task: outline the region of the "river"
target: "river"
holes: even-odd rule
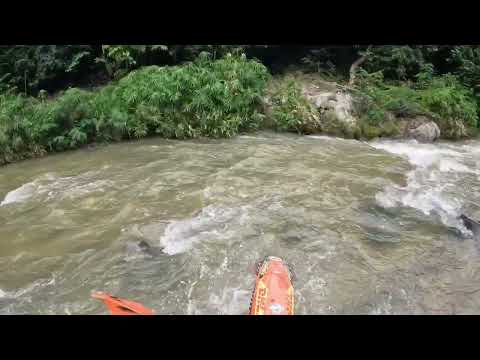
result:
[[[93,291],[104,291],[144,303],[160,314],[245,314],[248,310],[257,261],[267,255],[283,256],[295,271],[295,313],[300,314],[480,314],[480,248],[475,238],[456,218],[462,211],[480,219],[480,141],[454,143],[420,144],[410,141],[376,141],[368,143],[318,136],[301,136],[261,132],[231,139],[182,141],[151,139],[59,154],[6,166],[0,169],[0,314],[107,314],[104,304],[89,297]],[[138,245],[143,239],[158,251],[154,254],[145,253]]]

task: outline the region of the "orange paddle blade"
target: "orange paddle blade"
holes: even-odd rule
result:
[[[154,310],[148,308],[139,303],[123,299],[101,292],[96,292],[91,296],[97,299],[102,300],[109,309],[112,315],[154,315]]]
[[[271,256],[264,260],[260,266],[257,274],[255,288],[253,292],[249,314],[251,315],[294,315],[294,290],[291,281],[291,274],[286,264],[279,258]]]

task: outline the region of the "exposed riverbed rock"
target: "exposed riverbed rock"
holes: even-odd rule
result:
[[[298,115],[302,122],[299,129],[302,133],[310,134],[320,132],[336,136],[351,138],[364,137],[368,138],[383,137],[415,139],[420,142],[434,142],[442,136],[446,138],[460,138],[466,136],[466,130],[461,121],[457,123],[452,121],[433,121],[429,116],[421,116],[407,117],[399,116],[387,111],[385,120],[378,125],[367,124],[356,116],[363,111],[358,108],[359,102],[355,94],[347,90],[347,88],[333,81],[327,81],[311,76],[304,75],[293,78],[301,90],[303,97],[311,105],[311,109],[299,107]],[[270,125],[274,128],[275,124],[271,119],[271,111],[274,105],[267,95],[264,100],[266,119],[272,121]]]
[[[444,137],[450,139],[460,139],[468,137],[468,133],[467,129],[464,124],[463,121],[457,119],[457,120],[444,121],[440,122],[440,126]]]
[[[423,116],[418,117],[410,120],[407,125],[405,134],[407,138],[412,138],[418,141],[423,142],[433,142],[440,138],[441,132],[439,126],[433,121]]]
[[[350,94],[341,91],[323,92],[312,94],[306,91],[304,92],[307,98],[312,102],[321,114],[327,114],[331,117],[332,114],[339,122],[348,127],[353,127],[357,124],[357,120],[353,115],[353,98]]]

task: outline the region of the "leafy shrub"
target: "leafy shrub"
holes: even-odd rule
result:
[[[317,111],[313,106],[303,95],[300,89],[292,79],[282,79],[273,91],[270,100],[272,104],[271,117],[273,121],[273,125],[277,130],[286,131],[291,131],[299,133],[310,133],[320,130],[320,126],[318,120],[319,115]]]
[[[15,89],[26,94],[36,94],[39,89],[46,88],[53,89],[73,79],[80,74],[90,70],[95,53],[94,47],[87,45],[38,45],[34,46],[20,45],[13,46],[0,46],[0,91],[11,88]]]
[[[370,140],[375,138],[384,137],[394,137],[399,135],[400,131],[399,127],[391,120],[387,120],[379,124],[372,125],[371,121],[366,118],[362,118],[359,122],[357,132],[355,138],[364,138]]]
[[[314,49],[308,54],[300,60],[305,66],[307,70],[314,72],[320,73],[324,73],[325,75],[330,76],[335,73],[336,69],[335,63],[334,54],[331,49],[326,47],[327,48]]]
[[[26,152],[37,152],[37,148],[34,145],[30,119],[33,113],[30,100],[21,96],[6,93],[0,95],[0,163],[3,163],[22,158],[22,154]]]
[[[414,46],[376,46],[367,51],[368,54],[367,59],[363,67],[370,72],[382,71],[386,78],[396,80],[402,80],[413,79],[421,70],[422,66],[426,63],[425,54],[422,47]]]
[[[428,111],[422,107],[420,103],[420,93],[404,84],[400,85],[390,85],[385,82],[383,78],[383,73],[379,72],[371,74],[361,71],[358,75],[358,81],[360,93],[359,100],[356,107],[360,116],[366,115],[372,124],[377,124],[387,120],[387,112],[397,117],[412,117],[418,115],[424,114]]]
[[[464,84],[473,89],[476,95],[480,93],[480,46],[455,46],[450,50],[450,54],[448,61],[455,66],[455,73],[462,82]]]
[[[102,45],[102,56],[95,58],[95,62],[103,64],[108,74],[112,78],[118,78],[126,74],[131,69],[137,65],[141,65],[143,57],[151,56],[152,53],[162,52],[168,52],[169,48],[165,45]]]
[[[449,74],[434,78],[431,66],[425,66],[418,76],[419,81],[414,89],[406,84],[392,85],[385,82],[381,73],[369,74],[363,71],[359,73],[358,90],[359,94],[356,106],[357,114],[371,125],[379,125],[390,119],[388,113],[398,118],[414,117],[418,115],[427,115],[435,120],[444,128],[455,126],[460,123],[470,127],[477,127],[477,104],[472,92],[458,81],[458,78]]]
[[[230,137],[241,131],[255,128],[258,124],[259,114],[257,110],[268,75],[266,68],[257,62],[249,61],[244,57],[228,56],[220,60],[213,61],[203,57],[194,62],[183,66],[165,67],[150,67],[130,73],[117,84],[111,94],[108,108],[128,115],[127,125],[129,137],[137,137],[155,133],[168,138],[185,138],[201,136]]]
[[[265,67],[257,62],[248,60],[243,56],[228,56],[215,62],[204,56],[194,62],[183,66],[165,67],[152,66],[133,71],[119,81],[94,92],[73,88],[51,101],[43,100],[5,93],[0,96],[0,156],[3,162],[48,151],[61,151],[75,148],[96,141],[115,141],[154,135],[182,139],[202,136],[219,137],[230,137],[240,132],[257,128],[263,119],[259,108],[264,87],[269,75]],[[22,153],[12,157],[15,152]]]
[[[472,91],[461,84],[454,75],[446,75],[433,79],[429,87],[420,92],[420,103],[439,119],[455,121],[459,120],[465,123],[466,125],[475,127],[477,124],[477,106]]]

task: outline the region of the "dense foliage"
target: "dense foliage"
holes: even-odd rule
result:
[[[296,132],[300,134],[312,133],[319,128],[319,115],[317,111],[314,107],[303,95],[298,85],[294,79],[289,77],[278,79],[272,83],[271,87],[269,99],[271,110],[269,117],[270,122],[268,125],[276,130],[285,131]]]
[[[173,65],[193,60],[202,53],[208,53],[214,58],[220,58],[228,53],[243,52],[250,58],[256,58],[271,69],[278,70],[287,68],[292,65],[301,66],[310,71],[332,73],[347,76],[350,65],[361,55],[366,55],[366,60],[361,66],[369,72],[383,71],[385,78],[391,80],[415,80],[418,73],[422,72],[423,67],[428,64],[432,65],[435,75],[450,73],[456,74],[466,86],[476,88],[479,83],[480,47],[475,45],[463,46],[443,46],[429,45],[401,46],[321,46],[311,47],[267,45],[38,45],[34,46],[17,45],[13,46],[0,46],[0,84],[17,86],[21,91],[25,91],[25,77],[27,85],[27,91],[50,87],[52,91],[62,89],[65,81],[71,81],[74,86],[87,75],[93,73],[97,76],[102,72],[113,77],[116,72],[121,73],[140,66],[157,65]]]
[[[365,137],[390,136],[397,133],[399,121],[422,115],[435,120],[440,126],[444,137],[459,138],[479,124],[480,104],[480,46],[437,46],[433,45],[397,46],[327,46],[303,47],[268,45],[17,45],[0,47],[0,163],[25,157],[74,148],[94,142],[114,141],[156,135],[172,138],[186,138],[202,136],[226,137],[261,126],[269,126],[281,131],[308,133],[321,130],[337,132],[345,136]],[[339,129],[334,119],[325,118],[306,100],[299,85],[284,75],[298,69],[340,82],[356,95],[358,116],[361,120],[358,129]],[[280,81],[270,81],[269,106],[260,107],[269,73],[283,73]]]
[[[20,91],[26,94],[36,94],[40,89],[55,90],[63,87],[70,82],[80,82],[82,75],[89,72],[95,56],[95,51],[91,46],[73,45],[57,46],[59,45],[50,45],[30,46],[19,45],[15,46],[0,46],[0,90],[13,89]]]
[[[377,126],[396,118],[411,118],[421,115],[427,116],[435,120],[446,133],[446,137],[457,138],[465,135],[462,130],[464,126],[471,127],[477,127],[477,102],[472,90],[462,84],[456,76],[449,74],[434,77],[431,73],[431,68],[427,67],[422,73],[417,74],[418,82],[413,86],[404,83],[400,84],[389,83],[384,80],[382,72],[370,74],[364,72],[360,74],[358,85],[360,92],[358,99],[357,110],[363,121],[367,124]]]
[[[0,95],[0,162],[7,162],[23,157],[75,148],[93,142],[138,138],[155,134],[170,138],[186,138],[202,136],[223,137],[232,136],[243,130],[255,129],[261,121],[262,116],[258,110],[262,93],[268,76],[266,68],[258,62],[248,60],[242,56],[230,56],[214,61],[203,55],[194,62],[182,66],[164,67],[152,66],[133,71],[119,81],[94,92],[72,88],[52,101],[30,98],[9,93]]]

